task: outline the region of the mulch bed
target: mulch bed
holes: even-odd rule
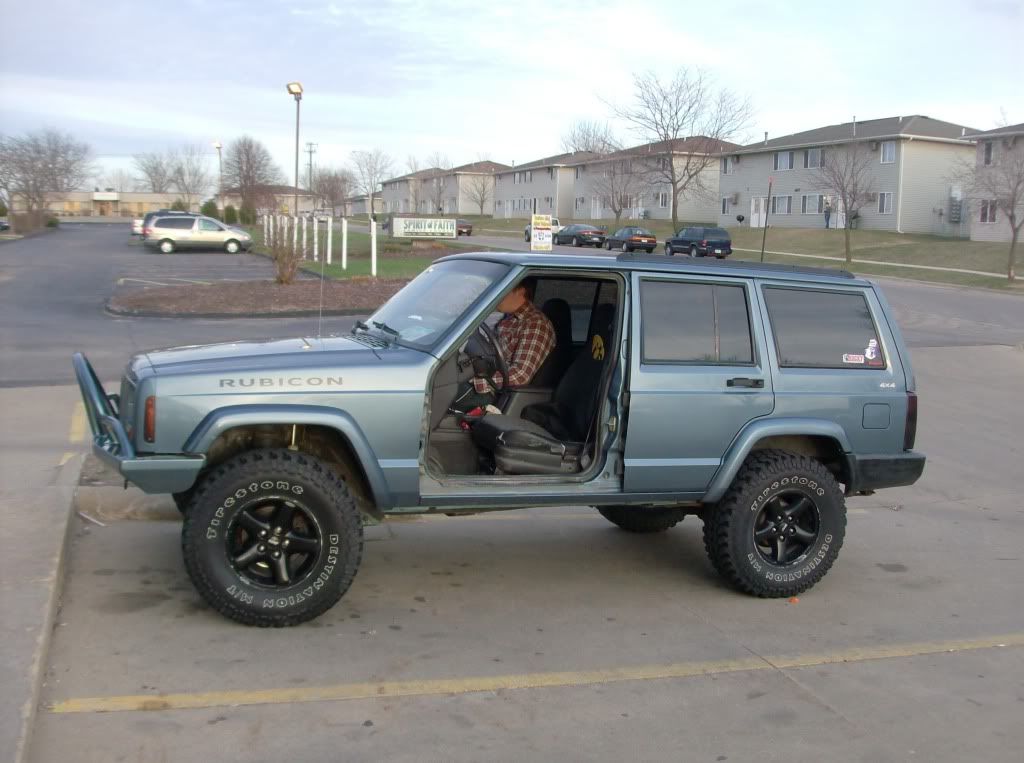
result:
[[[176,316],[200,315],[246,316],[289,315],[318,312],[320,304],[322,282],[318,279],[302,279],[285,286],[270,281],[223,282],[212,285],[188,285],[147,288],[122,288],[108,300],[107,309],[117,314]],[[406,284],[409,279],[389,279],[358,277],[339,281],[323,281],[323,309],[325,314],[358,314],[370,312],[378,307]]]

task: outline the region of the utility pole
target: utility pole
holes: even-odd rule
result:
[[[308,181],[308,189],[312,194],[313,188],[313,177],[312,173],[313,163],[313,154],[317,152],[318,144],[307,141],[305,151],[309,156],[308,163],[308,173],[307,177]]]

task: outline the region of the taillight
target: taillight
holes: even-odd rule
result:
[[[155,442],[156,412],[156,400],[155,396],[148,396],[145,401],[144,422],[144,438],[146,442],[151,443]]]
[[[699,244],[703,247],[707,247],[707,240],[702,240]]]
[[[904,450],[912,450],[915,445],[918,413],[918,399],[915,392],[907,392],[907,409],[904,440]]]

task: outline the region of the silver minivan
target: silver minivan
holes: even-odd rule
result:
[[[229,253],[236,253],[242,250],[248,250],[252,244],[252,238],[246,231],[228,226],[210,217],[198,216],[175,215],[155,217],[146,229],[144,242],[147,247],[158,249],[161,253],[171,253],[180,249],[221,249]]]

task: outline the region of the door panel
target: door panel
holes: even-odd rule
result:
[[[631,323],[630,400],[626,443],[624,488],[626,492],[700,492],[705,490],[718,469],[731,442],[747,422],[773,412],[774,396],[758,298],[751,285],[741,280],[689,277],[684,280],[634,274],[633,319]],[[744,320],[749,330],[749,345],[745,352],[739,347],[740,335],[723,327],[730,326],[738,331]],[[676,296],[672,285],[683,287]],[[645,291],[644,286],[653,282],[656,286]]]

